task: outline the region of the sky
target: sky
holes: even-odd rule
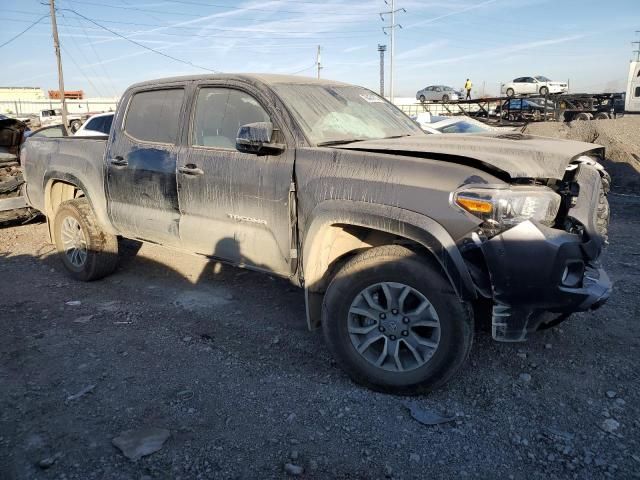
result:
[[[131,83],[160,77],[213,72],[264,72],[316,76],[316,46],[321,45],[321,77],[353,83],[379,91],[379,43],[388,45],[386,85],[388,96],[390,38],[381,28],[389,24],[389,16],[378,15],[391,9],[383,0],[56,0],[66,90],[83,90],[87,96],[119,96]],[[426,85],[441,84],[461,88],[467,77],[473,81],[475,94],[497,94],[500,84],[521,76],[544,75],[555,80],[569,80],[572,92],[623,91],[633,48],[631,41],[640,40],[640,0],[396,0],[395,7],[407,10],[396,14],[395,54],[395,97],[411,97]],[[57,90],[57,74],[49,16],[49,7],[44,0],[0,0],[0,45],[42,19],[17,39],[0,48],[0,86],[31,86]]]

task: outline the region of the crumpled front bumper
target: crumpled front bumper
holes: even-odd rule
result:
[[[596,258],[592,259],[585,253],[585,245],[580,236],[527,221],[483,243],[481,247],[488,267],[494,304],[492,314],[492,334],[495,339],[501,341],[523,341],[529,331],[535,331],[543,325],[565,314],[597,308],[605,303],[610,294],[612,286],[610,279]]]
[[[533,221],[526,221],[491,238],[480,244],[490,284],[484,291],[493,299],[492,320],[492,331],[494,339],[501,341],[523,341],[529,332],[554,323],[572,313],[597,308],[605,303],[612,291],[612,283],[599,262],[603,247],[606,243],[606,227],[603,223],[603,214],[608,225],[608,209],[601,172],[593,162],[580,164],[576,169],[574,178],[579,186],[579,193],[565,215],[569,222],[579,226],[576,233],[549,227]]]

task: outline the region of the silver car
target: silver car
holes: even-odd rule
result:
[[[440,85],[434,85],[423,88],[416,93],[416,99],[421,102],[430,101],[441,101],[446,102],[452,100],[459,100],[463,98],[463,94],[448,86]]]

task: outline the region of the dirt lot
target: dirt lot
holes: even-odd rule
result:
[[[373,393],[353,384],[331,361],[319,333],[306,332],[302,293],[281,280],[225,266],[206,264],[200,259],[144,244],[138,254],[131,248],[116,274],[102,281],[85,284],[68,279],[46,238],[44,223],[0,228],[0,317],[3,330],[0,343],[0,479],[283,478],[287,463],[304,468],[303,478],[600,478],[640,478],[640,310],[637,299],[640,288],[638,237],[640,233],[640,201],[614,195],[611,242],[605,263],[617,284],[611,301],[599,311],[578,315],[557,328],[541,332],[523,344],[498,344],[479,332],[470,358],[461,375],[444,389],[415,400]],[[169,430],[171,435],[160,451],[134,462],[124,457],[111,441],[124,430],[153,426]],[[424,409],[458,416],[454,422],[426,427],[413,419],[406,407],[411,402]]]

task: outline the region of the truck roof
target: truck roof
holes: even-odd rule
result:
[[[130,88],[134,88],[160,85],[164,84],[206,80],[238,80],[250,83],[259,83],[267,85],[284,84],[305,84],[328,85],[350,85],[345,83],[333,80],[319,79],[303,76],[254,73],[244,73],[230,74],[207,74],[169,77],[144,81],[132,85]]]

